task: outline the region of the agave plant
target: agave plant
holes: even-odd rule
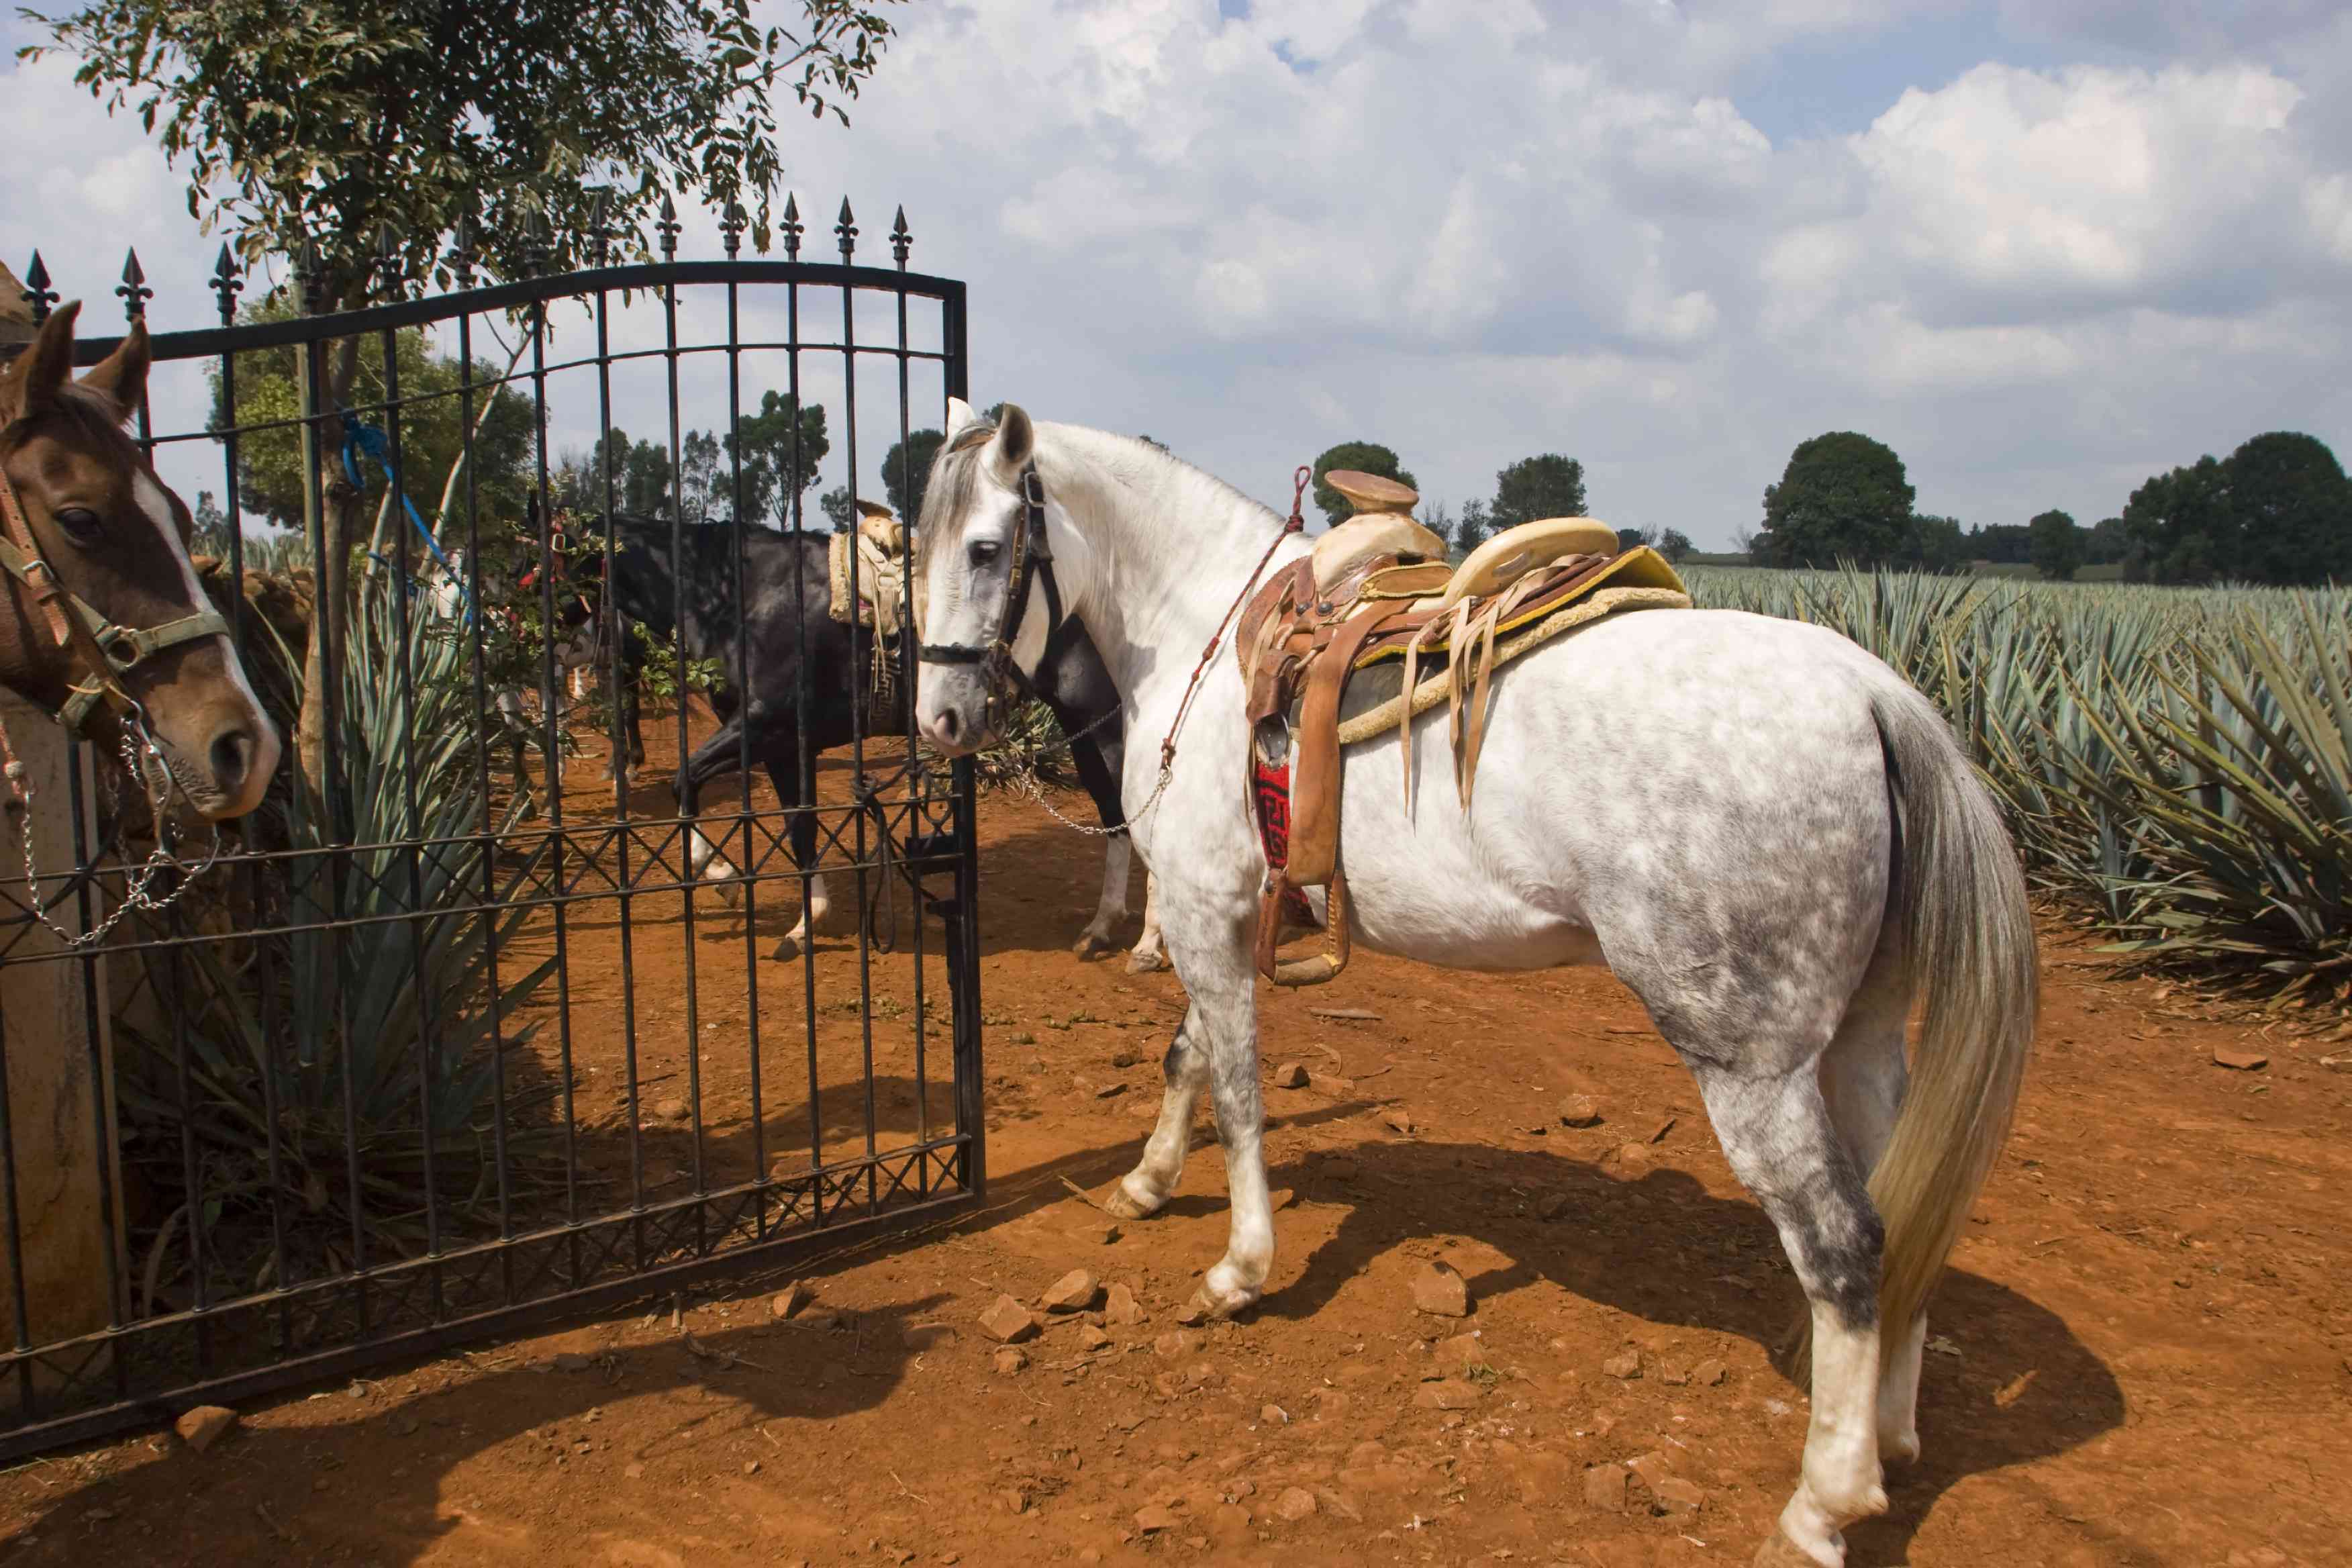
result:
[[[364,590],[341,662],[337,834],[319,802],[297,798],[286,814],[289,855],[273,863],[251,937],[162,949],[149,960],[169,1031],[142,1033],[130,1019],[121,1074],[130,1158],[182,1226],[199,1200],[214,1289],[276,1284],[273,1235],[286,1227],[291,1275],[349,1267],[354,1249],[415,1251],[425,1245],[429,1205],[448,1235],[502,1191],[509,1198],[553,1175],[539,1152],[534,1058],[520,1049],[532,1031],[513,1016],[551,974],[553,960],[519,960],[514,948],[530,910],[513,901],[529,872],[499,872],[489,835],[514,826],[520,803],[495,813],[486,793],[465,643],[381,586]]]

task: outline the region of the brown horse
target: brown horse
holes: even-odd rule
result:
[[[254,693],[220,616],[199,583],[187,549],[194,521],[187,506],[162,482],[122,426],[142,404],[152,353],[143,324],[136,323],[113,353],[78,381],[71,374],[78,302],[57,310],[13,364],[0,366],[0,682],[78,731],[103,706],[143,727],[188,805],[211,821],[238,817],[259,804],[280,753],[280,739]]]

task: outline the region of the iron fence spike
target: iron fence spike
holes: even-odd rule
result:
[[[50,288],[51,279],[40,252],[36,249],[25,277],[26,287],[21,295],[29,306],[33,322],[37,327],[45,321],[51,307],[59,298],[58,292]]]

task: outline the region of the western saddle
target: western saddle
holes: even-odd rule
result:
[[[856,503],[859,517],[856,529],[835,533],[828,542],[829,615],[835,621],[874,628],[877,633],[872,650],[872,686],[877,696],[887,700],[892,689],[894,660],[889,645],[900,628],[906,612],[908,552],[906,526],[887,505],[862,500]],[[851,552],[856,556],[854,606],[851,568]]]
[[[1448,563],[1446,542],[1408,515],[1418,496],[1410,487],[1378,476],[1337,469],[1325,478],[1357,510],[1321,536],[1307,554],[1279,569],[1248,599],[1234,634],[1251,728],[1248,784],[1266,859],[1255,961],[1263,974],[1286,987],[1325,983],[1345,967],[1349,949],[1346,884],[1339,860],[1342,744],[1370,734],[1343,735],[1342,705],[1355,674],[1384,659],[1402,662],[1402,690],[1391,705],[1403,727],[1404,810],[1411,820],[1413,795],[1412,716],[1443,695],[1449,703],[1457,797],[1466,814],[1490,704],[1497,636],[1527,628],[1504,657],[1533,645],[1577,618],[1560,614],[1609,583],[1654,591],[1643,603],[1687,602],[1670,566],[1643,545],[1622,551],[1615,529],[1588,517],[1552,518],[1519,524],[1482,543],[1457,566]],[[1327,886],[1326,952],[1304,959],[1279,958],[1280,942],[1318,924],[1302,889]]]

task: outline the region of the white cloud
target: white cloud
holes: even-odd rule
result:
[[[1231,18],[1212,0],[992,0],[912,9],[845,132],[788,121],[787,159],[823,256],[838,192],[853,193],[877,255],[885,215],[903,200],[918,238],[913,265],[971,280],[975,395],[1157,437],[1256,494],[1286,501],[1289,470],[1333,440],[1363,436],[1396,446],[1431,494],[1460,501],[1528,451],[1564,449],[1587,462],[1596,512],[1727,542],[1801,438],[1852,426],[1888,438],[1910,462],[1924,506],[1979,521],[2018,521],[2052,504],[2101,517],[2147,472],[2282,426],[2352,440],[2352,397],[2336,385],[2352,331],[2344,272],[2352,237],[2352,26],[2293,0],[2264,5],[2238,47],[2184,6],[1720,0],[1259,0]],[[11,258],[34,211],[59,233],[152,234],[201,278],[204,257],[161,160],[46,66],[0,88],[0,139],[45,151],[0,169]],[[1936,37],[1973,49],[1925,62],[1836,135],[1774,141],[1741,106],[1765,82],[1800,100],[1851,52]],[[206,319],[182,270],[174,324]]]

